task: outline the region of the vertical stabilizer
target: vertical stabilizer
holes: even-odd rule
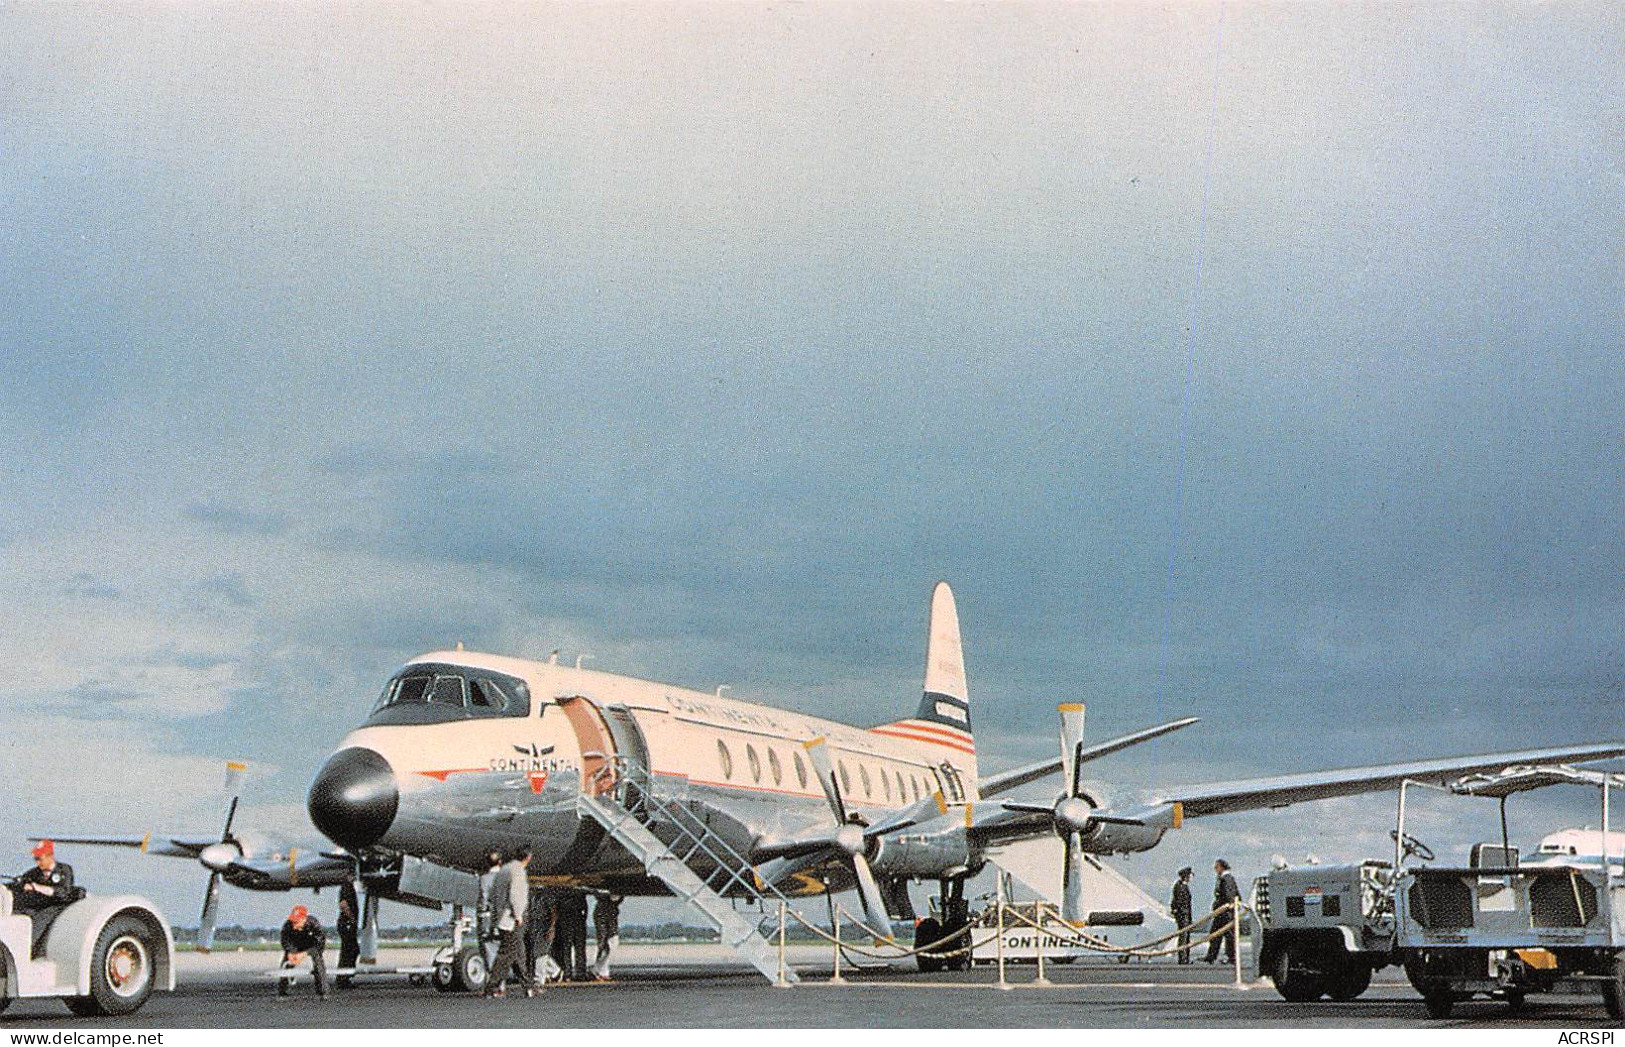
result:
[[[939,582],[933,593],[930,616],[924,680],[924,692],[916,719],[939,723],[967,732],[971,731],[967,680],[957,612],[953,593],[946,582]]]

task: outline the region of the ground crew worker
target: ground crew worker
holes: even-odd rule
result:
[[[618,927],[621,896],[610,894],[597,896],[593,907],[593,924],[596,943],[596,953],[591,972],[595,980],[602,982],[610,980],[610,968],[611,952],[618,944]]]
[[[1229,930],[1210,941],[1205,961],[1211,965],[1218,957],[1222,943],[1226,963],[1233,963],[1236,957],[1237,939],[1237,926],[1236,913],[1231,907],[1231,903],[1239,899],[1240,895],[1228,862],[1222,858],[1215,861],[1214,868],[1216,878],[1213,905],[1214,912],[1210,926],[1210,934],[1229,923]]]
[[[359,903],[357,893],[353,883],[345,883],[340,886],[336,927],[341,942],[337,964],[339,968],[353,971],[358,961],[360,950],[358,933],[359,923]],[[353,985],[353,973],[336,975],[335,984],[338,989],[350,989]]]
[[[581,891],[568,891],[558,900],[558,923],[553,951],[555,959],[561,968],[561,979],[567,981],[587,981],[586,946],[588,912],[585,893]]]
[[[481,876],[479,883],[479,900],[476,912],[476,929],[478,937],[482,942],[496,937],[494,925],[495,885],[503,863],[500,851],[493,850],[488,853],[486,872]]]
[[[308,956],[311,961],[316,993],[319,998],[327,999],[328,991],[324,954],[325,933],[318,920],[310,915],[307,906],[296,905],[281,928],[280,941],[283,952],[281,970],[290,971]],[[281,975],[278,979],[277,991],[278,997],[286,997],[291,991],[292,977]]]
[[[31,913],[69,904],[75,899],[73,870],[67,863],[57,862],[54,856],[54,843],[50,840],[41,840],[31,853],[36,865],[13,880],[13,911],[19,913]]]
[[[525,927],[526,963],[539,983],[555,980],[559,970],[552,956],[557,928],[557,909],[554,894],[549,888],[539,888],[531,894]]]
[[[500,943],[486,982],[484,996],[490,1000],[506,996],[506,978],[510,972],[517,974],[527,997],[533,997],[541,991],[523,961],[523,930],[530,894],[527,869],[533,855],[529,847],[521,846],[503,867],[493,884],[495,921]]]
[[[1190,883],[1193,876],[1193,869],[1187,865],[1179,870],[1177,880],[1173,887],[1170,909],[1170,913],[1175,924],[1179,929],[1177,963],[1181,965],[1188,965],[1191,961],[1189,947],[1192,935],[1190,928],[1193,918],[1193,905]]]

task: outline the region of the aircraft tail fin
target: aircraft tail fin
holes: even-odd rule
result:
[[[923,695],[914,717],[871,728],[874,732],[948,747],[971,757],[970,776],[973,781],[975,749],[968,699],[968,689],[957,612],[952,592],[946,582],[939,582],[933,592],[929,625]]]
[[[956,605],[952,591],[946,582],[938,582],[932,597],[924,679],[924,693],[915,718],[970,732],[972,728],[968,700],[968,687]]]

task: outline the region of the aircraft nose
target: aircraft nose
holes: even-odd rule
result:
[[[391,766],[383,756],[370,749],[353,747],[340,750],[330,757],[312,783],[307,800],[308,811],[316,828],[336,843],[352,851],[370,846],[384,836],[397,814],[399,795]]]

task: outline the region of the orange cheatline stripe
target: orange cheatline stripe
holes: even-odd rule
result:
[[[974,742],[974,736],[968,731],[958,728],[916,720],[907,720],[881,726],[923,731],[930,733],[939,733],[959,741]]]
[[[468,773],[483,772],[490,769],[485,767],[465,768],[414,772],[420,775],[432,778],[442,782],[446,781],[449,775],[460,773]]]
[[[921,734],[916,734],[900,731],[894,731],[879,729],[872,729],[871,733],[931,744],[949,748],[974,756],[977,751],[972,747],[968,747],[951,742],[941,737],[937,737]]]

